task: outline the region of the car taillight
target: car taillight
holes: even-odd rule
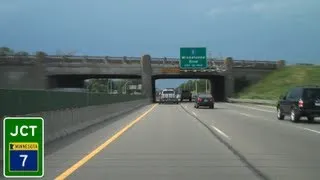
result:
[[[300,108],[304,106],[304,102],[301,100],[299,100],[298,105]]]
[[[202,99],[200,98],[198,98],[198,101],[202,101]]]

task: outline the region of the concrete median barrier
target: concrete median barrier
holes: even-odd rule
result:
[[[142,99],[138,100],[134,100],[130,101],[113,103],[104,105],[88,106],[89,107],[71,108],[62,110],[50,111],[28,114],[22,116],[39,116],[44,118],[45,122],[45,144],[53,141],[73,133],[86,128],[90,126],[116,117],[132,111],[140,107],[142,107],[151,103],[151,100],[147,99]],[[1,150],[2,152],[2,136],[3,132],[1,132]],[[1,131],[3,125],[1,122]],[[4,160],[3,159],[2,155],[0,160]]]
[[[131,111],[148,104],[150,101],[145,99],[141,100],[137,100],[125,102],[109,104],[105,105],[84,107],[80,108],[69,109],[62,111],[52,111],[41,113],[31,114],[28,116],[42,116],[45,120],[45,143],[47,143],[75,132],[82,129],[86,128],[92,125],[115,117],[120,115]]]

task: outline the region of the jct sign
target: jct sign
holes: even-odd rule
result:
[[[43,177],[44,173],[44,122],[43,118],[37,117],[8,117],[3,120],[3,153],[4,157],[3,172],[5,177],[13,177],[17,178],[30,177],[36,178],[37,177]]]

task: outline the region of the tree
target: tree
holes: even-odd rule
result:
[[[108,87],[108,79],[91,79],[88,83],[88,87],[87,87],[89,91],[90,92],[94,92],[99,93],[104,92],[108,92],[109,88]]]
[[[129,85],[137,85],[141,84],[141,80],[139,79],[119,79],[121,80],[113,81],[113,90],[117,90],[119,92],[117,93],[122,93],[124,89],[125,87],[127,92],[128,90]]]
[[[186,82],[179,85],[177,89],[182,90],[188,90],[193,92],[197,91],[198,93],[202,93],[206,92],[206,80],[204,79],[200,79],[202,80],[189,80]],[[207,84],[208,90],[210,89],[210,84]]]
[[[195,80],[188,80],[187,82],[183,83],[177,87],[179,87],[179,89],[184,90],[194,91],[195,89],[195,83],[196,85]]]
[[[227,57],[224,61],[224,65],[229,69],[231,69],[233,64],[233,60],[232,57]]]
[[[286,64],[285,60],[278,60],[277,63],[277,67],[279,68],[283,68]]]
[[[87,89],[90,91],[88,92],[105,93],[111,93],[111,91],[117,90],[119,94],[123,90],[121,89],[122,85],[120,85],[124,82],[119,81],[115,81],[111,79],[91,79],[86,83]]]
[[[37,57],[44,57],[48,55],[44,52],[42,51],[37,51],[36,54]]]
[[[41,51],[37,51],[36,54],[37,59],[40,59],[38,60],[43,61],[44,59],[47,55],[45,52]]]
[[[11,49],[7,47],[0,47],[0,56],[10,56],[14,55],[14,51]]]

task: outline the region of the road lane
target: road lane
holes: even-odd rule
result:
[[[221,106],[222,107],[231,109],[235,111],[240,112],[244,115],[248,115],[253,116],[260,120],[278,121],[277,123],[281,124],[281,125],[285,124],[288,126],[290,125],[300,129],[319,134],[320,132],[320,118],[316,118],[314,123],[308,123],[306,118],[305,117],[301,118],[301,122],[297,123],[293,123],[288,119],[290,119],[287,115],[285,119],[286,120],[277,120],[276,113],[276,108],[271,106],[265,106],[261,105],[259,106],[251,104],[232,104],[222,103]]]
[[[114,142],[93,158],[71,175],[67,179],[110,179],[114,180],[121,179],[139,180],[144,179],[189,180],[200,179],[202,180],[210,179],[224,179],[228,180],[233,179],[243,179],[247,180],[254,179],[258,179],[253,172],[246,167],[237,157],[212,135],[210,131],[197,120],[185,112],[180,105],[158,105],[152,112],[145,116],[142,120],[121,136],[118,140]]]
[[[229,143],[243,155],[257,168],[272,179],[318,179],[320,176],[320,157],[317,155],[320,151],[320,134],[304,130],[300,128],[300,124],[297,125],[290,122],[280,121],[276,119],[275,113],[271,113],[272,108],[262,111],[264,108],[252,106],[254,108],[249,108],[232,105],[224,103],[216,103],[216,109],[197,109],[193,108],[193,104],[182,104],[187,106],[187,110],[193,111],[198,117],[207,124],[215,126],[225,133],[231,139],[226,139]],[[259,108],[259,110],[254,109]]]

